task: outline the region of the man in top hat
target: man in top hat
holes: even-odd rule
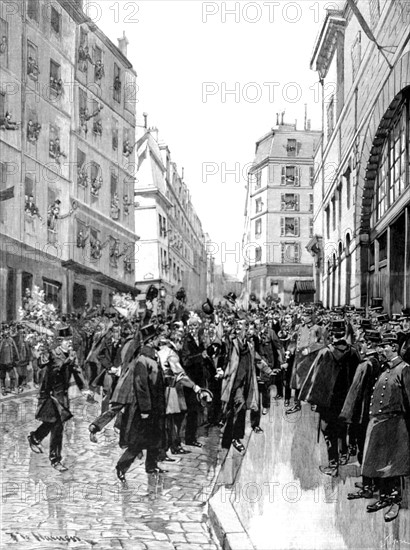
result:
[[[67,472],[67,467],[62,464],[63,424],[73,416],[69,409],[68,391],[71,377],[73,374],[77,386],[87,394],[85,390],[87,385],[85,381],[75,353],[73,349],[69,327],[59,329],[59,345],[51,351],[43,367],[45,370],[41,386],[36,414],[35,418],[43,423],[36,430],[28,435],[28,439],[31,450],[36,453],[43,453],[41,442],[50,433],[50,440],[49,457],[52,466],[59,472]]]
[[[199,329],[201,322],[200,318],[196,315],[191,315],[187,323],[188,332],[183,339],[183,346],[181,352],[181,360],[182,366],[189,377],[197,386],[206,387],[205,366],[204,362],[207,357],[207,353],[203,342],[199,335]],[[191,446],[202,447],[202,444],[197,440],[198,418],[200,411],[200,407],[194,391],[190,387],[185,387],[184,390],[187,407],[187,414],[185,434],[185,444]]]
[[[158,332],[154,325],[150,324],[141,328],[141,334],[143,345],[138,356],[130,362],[122,373],[112,396],[110,409],[93,421],[89,428],[91,441],[97,442],[95,434],[101,431],[120,411],[120,447],[126,449],[118,461],[116,467],[117,477],[122,483],[126,482],[125,475],[137,456],[142,455],[142,450],[146,449],[145,469],[147,473],[166,473],[158,465],[159,452],[162,447],[165,434],[165,381],[159,357],[156,351],[159,341]]]
[[[122,351],[124,342],[121,336],[121,325],[115,324],[103,338],[96,353],[97,360],[101,368],[98,376],[91,382],[93,386],[101,386],[103,389],[103,397],[101,405],[101,413],[105,412],[109,408],[109,404],[119,378],[122,362]]]
[[[369,412],[370,420],[367,428],[362,468],[362,475],[368,478],[373,478],[378,484],[380,492],[380,499],[367,507],[367,512],[372,513],[388,507],[384,517],[386,522],[390,522],[396,518],[399,512],[401,500],[400,482],[402,476],[410,475],[410,436],[409,429],[410,407],[410,367],[398,354],[398,345],[396,336],[383,337],[377,349],[381,362],[382,371],[374,386],[370,399]]]

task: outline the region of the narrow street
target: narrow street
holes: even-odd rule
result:
[[[86,403],[84,398],[76,393],[71,397],[71,408],[75,418],[67,422],[64,435],[63,452],[64,461],[69,470],[61,475],[50,466],[48,458],[48,438],[43,442],[44,454],[33,454],[27,443],[27,434],[37,426],[34,416],[37,401],[35,396],[20,397],[4,400],[1,405],[2,500],[3,508],[2,516],[3,538],[1,547],[24,549],[96,548],[103,550],[110,548],[141,550],[217,550],[217,543],[213,538],[206,521],[206,501],[210,493],[220,450],[218,429],[214,428],[208,434],[202,429],[200,440],[204,445],[201,449],[190,447],[191,454],[176,457],[175,463],[160,463],[169,472],[158,476],[145,474],[144,460],[137,461],[127,475],[127,486],[122,486],[116,477],[114,467],[121,452],[112,424],[101,436],[97,446],[89,441],[88,423],[98,414],[99,405]]]

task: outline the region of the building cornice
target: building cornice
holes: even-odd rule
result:
[[[314,51],[310,64],[311,69],[318,72],[322,78],[325,78],[327,74],[336,49],[337,41],[337,36],[339,32],[344,32],[346,25],[346,20],[343,16],[343,12],[338,10],[327,10],[328,12],[325,21],[315,44]]]

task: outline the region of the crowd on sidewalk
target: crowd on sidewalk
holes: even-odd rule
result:
[[[177,307],[174,303],[165,313],[158,308],[157,289],[151,287],[147,292],[146,309],[142,315],[137,315],[133,299],[128,296],[119,296],[110,309],[86,307],[77,315],[61,316],[46,305],[40,291],[34,299],[29,291],[19,322],[2,326],[0,341],[0,369],[3,395],[8,377],[10,391],[24,391],[28,372],[32,373],[33,384],[40,389],[36,417],[42,424],[27,437],[32,452],[43,453],[42,441],[50,433],[49,457],[53,467],[62,473],[67,469],[62,461],[63,425],[72,415],[69,408],[68,390],[72,377],[89,401],[94,401],[97,393],[101,394],[101,414],[89,426],[90,440],[98,444],[99,434],[114,418],[120,446],[124,451],[116,466],[117,478],[126,484],[126,474],[136,457],[145,456],[146,473],[165,473],[164,464],[201,446],[197,436],[198,427],[204,423],[218,427],[222,433],[222,447],[244,453],[243,439],[249,410],[251,427],[255,434],[262,433],[260,418],[268,412],[272,385],[276,388],[274,399],[283,401],[286,415],[298,414],[304,401],[319,415],[319,426],[328,449],[328,464],[318,466],[324,475],[336,476],[352,457],[361,464],[362,481],[357,483],[358,492],[348,494],[349,499],[379,497],[366,508],[371,513],[386,508],[385,521],[393,521],[399,513],[402,497],[403,478],[410,472],[410,310],[388,316],[379,303],[365,309],[349,306],[326,309],[319,304],[281,306],[279,300],[261,306],[255,298],[246,311],[238,305],[237,297],[231,291],[218,306],[207,300],[199,311],[187,311],[185,294],[181,288]]]

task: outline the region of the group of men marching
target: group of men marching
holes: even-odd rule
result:
[[[27,437],[33,452],[43,453],[41,442],[50,433],[50,459],[54,469],[65,471],[61,456],[63,424],[71,416],[67,397],[71,374],[88,399],[94,399],[97,392],[101,394],[101,414],[89,426],[91,441],[98,442],[98,434],[114,419],[123,453],[116,466],[117,478],[124,483],[131,464],[146,451],[145,466],[147,473],[164,473],[163,463],[176,461],[173,456],[193,452],[188,447],[202,447],[197,437],[198,427],[205,422],[222,430],[222,447],[244,453],[243,441],[249,409],[251,426],[255,434],[262,433],[260,418],[268,412],[271,399],[282,400],[287,414],[292,415],[301,410],[301,403],[306,402],[319,414],[321,431],[328,449],[328,464],[319,466],[323,474],[333,476],[355,456],[360,462],[363,479],[348,499],[379,497],[366,509],[370,513],[386,508],[385,521],[391,521],[397,517],[400,508],[403,478],[410,474],[410,317],[408,310],[390,317],[379,308],[336,308],[329,310],[319,306],[255,307],[245,311],[237,307],[235,294],[226,295],[224,305],[216,307],[207,299],[200,312],[166,320],[155,318],[139,322],[124,322],[118,315],[100,324],[92,335],[75,339],[75,324],[60,331],[58,343],[42,361],[43,372],[37,417],[43,423]]]

